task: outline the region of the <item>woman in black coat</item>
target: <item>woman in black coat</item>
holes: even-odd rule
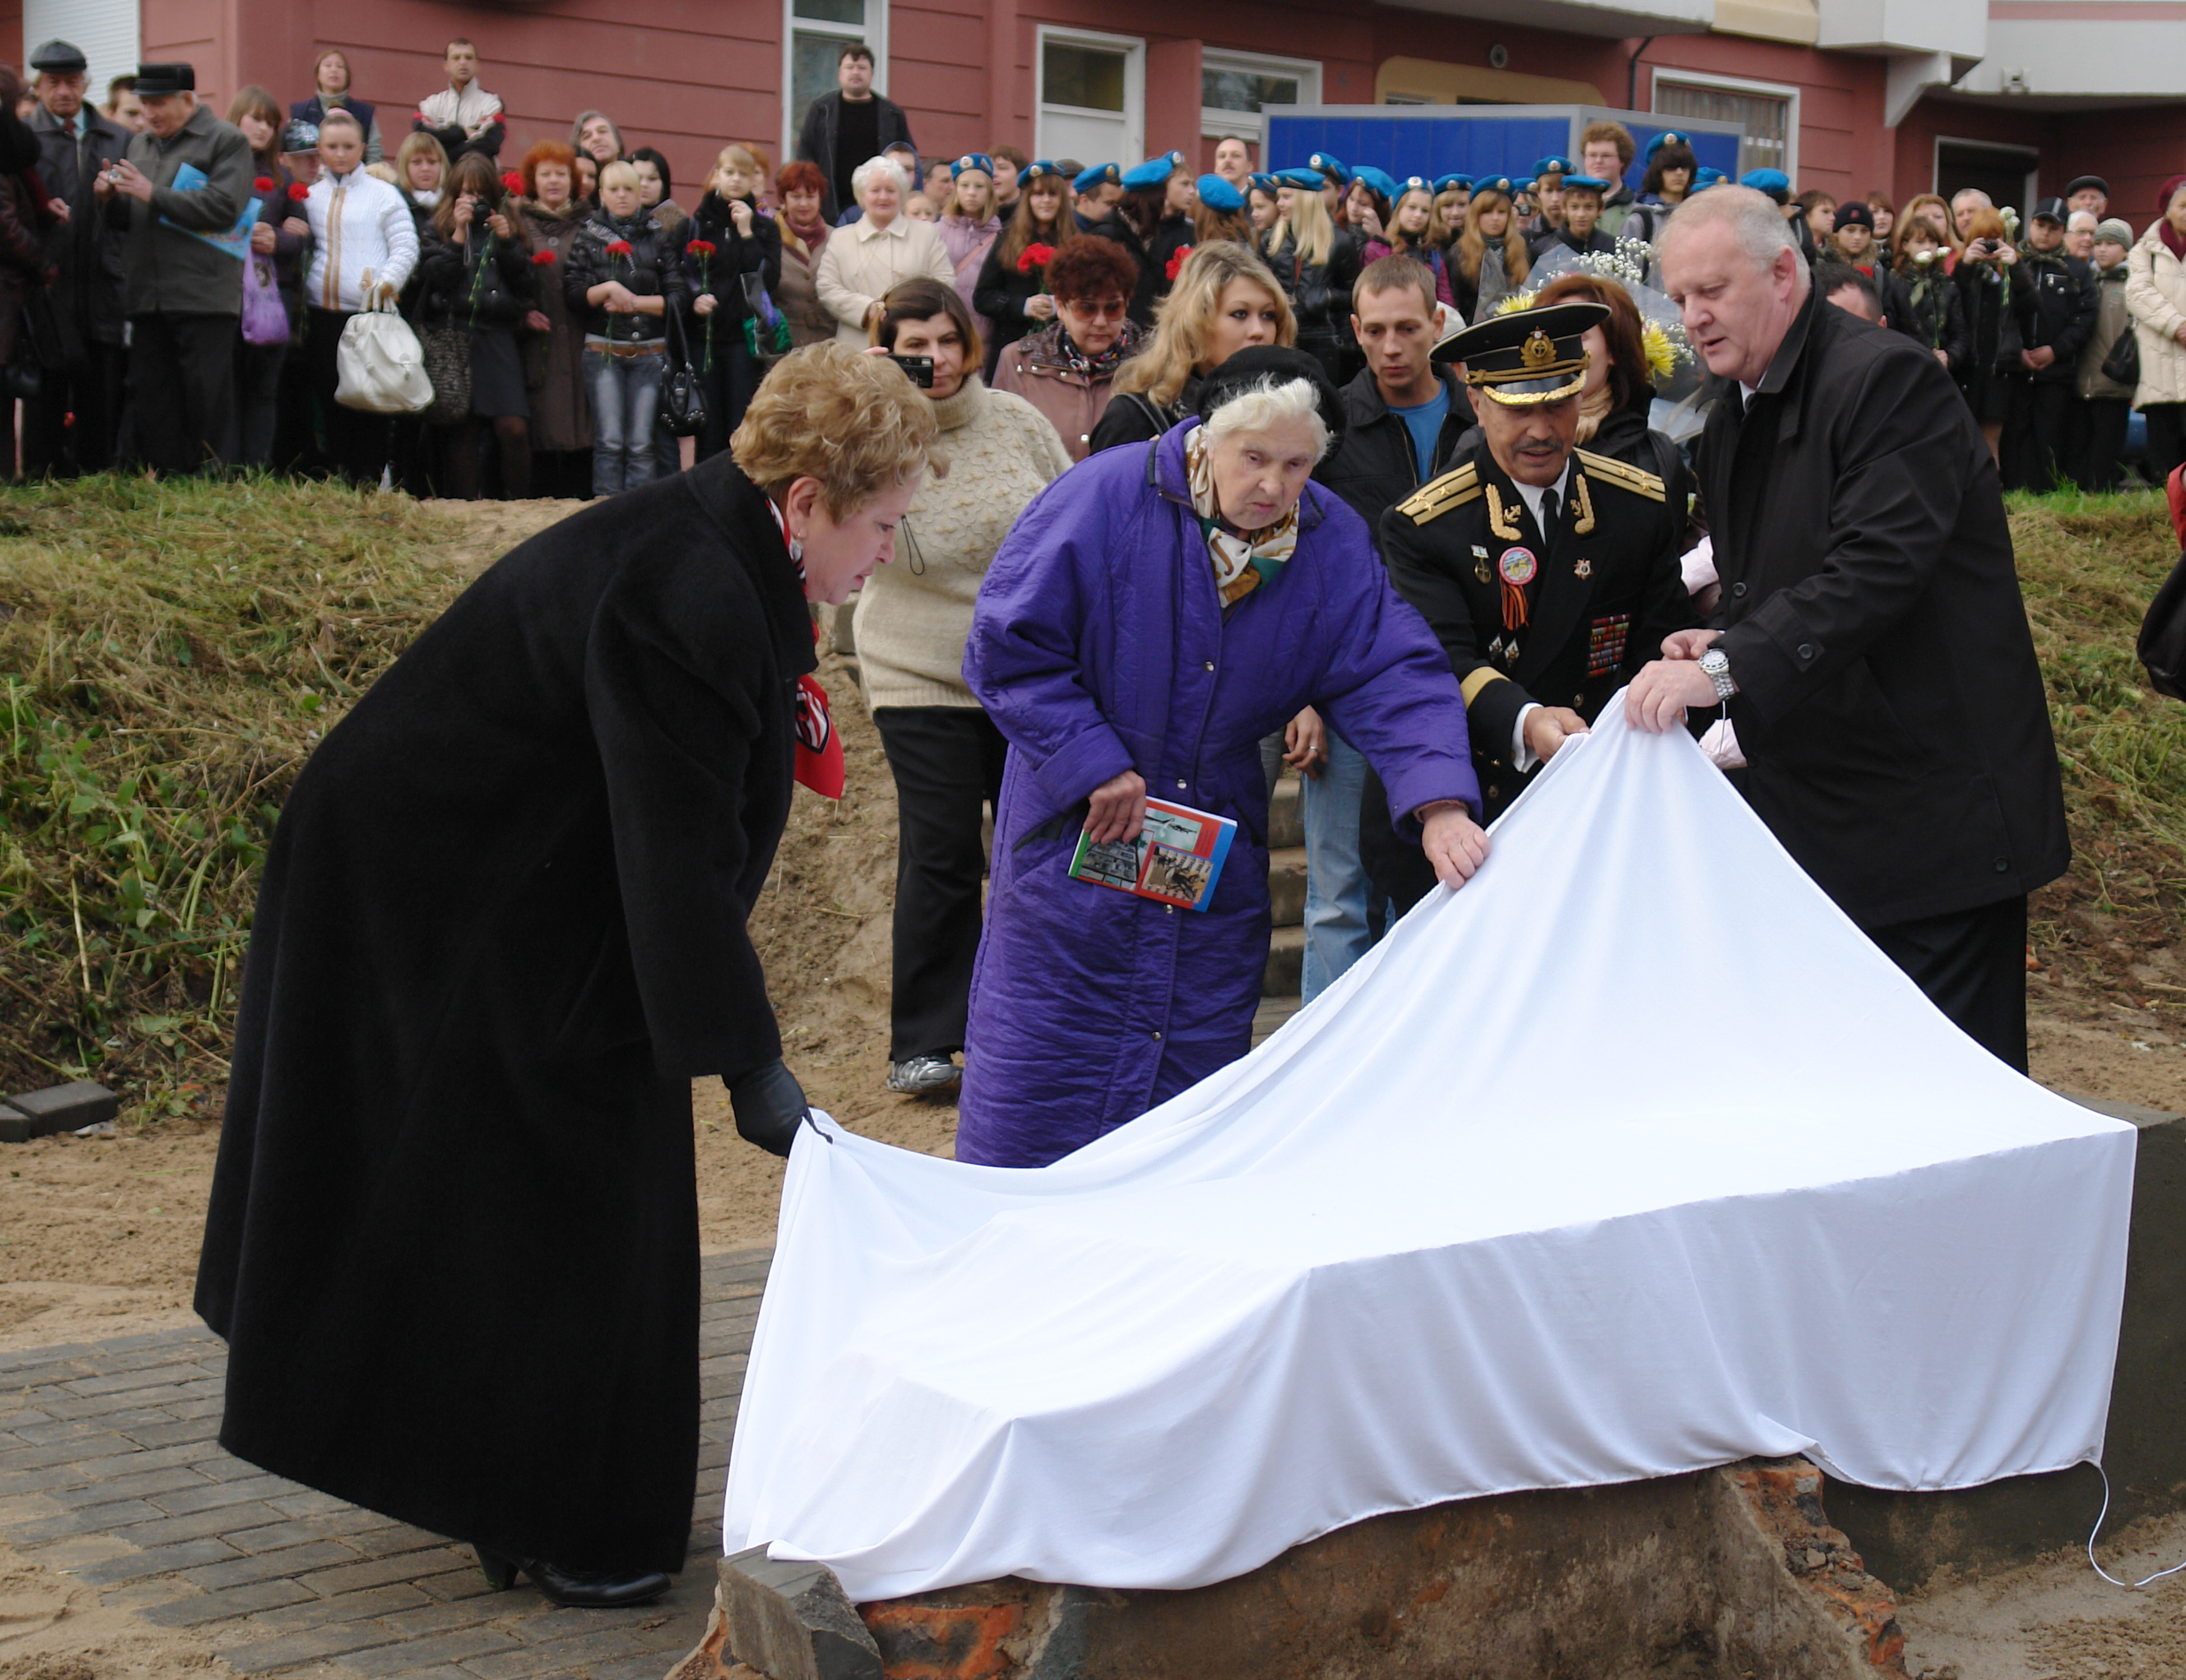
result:
[[[519,546],[470,588],[328,735],[298,778],[272,837],[253,934],[195,1304],[230,1347],[222,1442],[240,1457],[354,1503],[473,1544],[498,1585],[521,1569],[558,1603],[613,1606],[657,1598],[685,1559],[699,1442],[699,1247],[690,1081],[720,1075],[746,1138],[786,1154],[804,1116],[745,922],[769,868],[812,726],[800,684],[815,664],[808,600],[843,601],[886,555],[938,432],[932,409],[888,363],[826,344],[789,357],[760,392],[729,456],[585,510]]]
[[[470,403],[465,419],[440,430],[444,494],[473,500],[479,496],[479,454],[483,433],[490,430],[499,449],[502,499],[526,499],[530,494],[529,403],[517,333],[535,310],[536,293],[531,242],[517,200],[487,155],[468,152],[457,160],[420,253],[424,321],[430,325],[453,324],[469,340]]]
[[[697,441],[696,458],[704,460],[725,449],[759,382],[763,365],[750,348],[746,328],[752,317],[743,285],[746,277],[756,277],[771,303],[781,287],[782,245],[777,223],[760,209],[755,194],[761,175],[755,160],[745,146],[724,147],[707,189],[683,234],[684,278],[693,316],[689,352],[701,376],[707,396],[707,423]],[[768,332],[761,332],[762,348],[768,348]]]

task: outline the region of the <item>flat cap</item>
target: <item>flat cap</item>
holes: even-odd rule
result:
[[[88,70],[88,64],[82,51],[74,43],[65,40],[54,39],[40,44],[30,55],[28,64],[34,71],[59,74],[82,73]]]

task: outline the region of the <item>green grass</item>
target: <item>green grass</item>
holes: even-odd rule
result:
[[[320,733],[456,594],[460,580],[430,563],[434,522],[409,499],[253,479],[217,484],[106,478],[71,485],[0,489],[0,1094],[82,1076],[118,1087],[137,1121],[187,1113],[196,1095],[223,1081],[258,866],[285,789]]]

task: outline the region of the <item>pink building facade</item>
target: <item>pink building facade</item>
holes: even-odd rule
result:
[[[218,100],[255,81],[285,101],[308,95],[309,64],[321,46],[345,49],[359,97],[381,105],[390,137],[439,79],[441,45],[458,35],[479,44],[485,85],[506,101],[511,161],[534,138],[566,137],[577,110],[605,109],[632,145],[655,145],[669,158],[685,204],[722,142],[759,141],[779,160],[807,98],[829,87],[840,41],[866,39],[879,55],[878,85],[908,110],[919,146],[931,156],[1014,142],[1030,153],[1128,161],[1175,147],[1206,160],[1218,133],[1258,134],[1265,104],[1577,103],[1738,121],[1747,136],[1745,163],[1784,166],[1799,188],[1895,196],[1975,184],[2019,205],[2083,172],[2108,177],[2115,210],[2144,227],[2159,182],[2186,168],[2186,0],[1423,0],[1406,7],[1359,1],[1191,0],[507,0],[493,6],[421,0],[0,0],[0,28],[32,43],[48,35],[96,34],[119,57],[133,24],[139,57],[187,59]]]

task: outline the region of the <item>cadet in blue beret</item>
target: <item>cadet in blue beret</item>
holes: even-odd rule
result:
[[[1081,170],[1073,180],[1076,226],[1081,232],[1106,231],[1114,220],[1115,208],[1123,197],[1120,167],[1113,163],[1093,164]]]
[[[1163,186],[1183,161],[1181,152],[1159,155],[1132,168],[1122,175],[1120,184],[1127,192],[1145,191]]]
[[[1340,195],[1338,224],[1362,250],[1367,240],[1383,237],[1391,223],[1396,184],[1386,172],[1371,166],[1362,166],[1353,172],[1352,178]]]
[[[1542,233],[1532,243],[1532,254],[1536,262],[1558,245],[1580,255],[1590,253],[1614,254],[1616,242],[1597,225],[1612,184],[1601,177],[1573,173],[1561,178],[1562,225]]]
[[[967,153],[953,160],[949,166],[951,180],[958,179],[966,170],[976,170],[985,173],[991,180],[995,173],[993,159],[989,155],[981,153]]]
[[[1308,160],[1308,167],[1320,177],[1321,190],[1331,220],[1340,227],[1343,223],[1342,201],[1352,178],[1352,171],[1339,159],[1328,152],[1316,151]]]
[[[1036,160],[1027,164],[1019,173],[1020,192],[1025,185],[1036,179],[1046,178],[1060,178],[1061,172],[1054,161],[1044,160]]]
[[[1222,176],[1200,175],[1196,183],[1198,202],[1211,211],[1220,215],[1237,215],[1245,210],[1246,202],[1244,193]],[[1262,177],[1253,176],[1252,180],[1256,183]]]
[[[1537,246],[1544,236],[1559,231],[1564,221],[1563,193],[1564,177],[1577,173],[1575,166],[1568,159],[1552,153],[1535,161],[1533,181],[1525,188],[1533,208],[1523,227],[1529,244]]]
[[[1437,194],[1455,189],[1461,189],[1470,191],[1475,189],[1476,184],[1473,176],[1462,173],[1449,173],[1435,178],[1431,184]]]
[[[1073,191],[1081,196],[1094,192],[1105,185],[1113,185],[1120,190],[1121,174],[1119,166],[1113,162],[1088,166],[1077,175],[1073,183]]]
[[[1780,206],[1788,205],[1791,196],[1789,177],[1784,171],[1773,168],[1750,170],[1739,177],[1738,184],[1758,191],[1775,200]]]
[[[1678,131],[1666,130],[1651,138],[1645,150],[1646,167],[1637,203],[1630,209],[1619,231],[1621,237],[1654,244],[1675,207],[1698,188],[1697,160],[1686,136]]]
[[[1144,328],[1153,326],[1155,305],[1168,293],[1183,252],[1188,251],[1196,238],[1192,214],[1198,199],[1194,177],[1185,169],[1183,152],[1171,152],[1146,160],[1123,176],[1124,196],[1116,214],[1138,238],[1141,277],[1131,301],[1130,317]]]
[[[1278,171],[1274,178],[1278,187],[1300,191],[1317,191],[1324,185],[1324,178],[1316,171],[1309,168],[1299,167]]]

